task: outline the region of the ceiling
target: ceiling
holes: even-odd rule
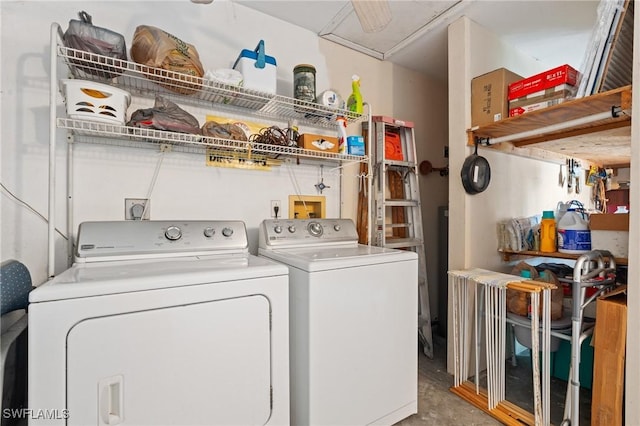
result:
[[[598,0],[571,0],[567,1],[523,0],[389,0],[392,20],[381,32],[364,34],[350,1],[319,0],[315,1],[287,0],[233,0],[237,3],[312,31],[324,38],[377,58],[417,71],[443,81],[447,80],[447,26],[460,17],[465,16],[494,32],[508,44],[552,67],[567,63],[580,70],[590,36],[596,22]]]

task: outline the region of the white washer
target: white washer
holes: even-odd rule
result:
[[[288,304],[288,269],[274,262],[249,254],[245,224],[239,221],[125,221],[119,222],[90,222],[79,225],[76,261],[71,268],[31,292],[29,310],[29,392],[30,424],[89,425],[289,425]]]
[[[417,412],[417,358],[418,264],[417,253],[360,245],[353,221],[346,219],[314,219],[310,220],[264,220],[259,228],[259,254],[287,265],[289,269],[291,394],[291,423],[297,425],[390,425]]]

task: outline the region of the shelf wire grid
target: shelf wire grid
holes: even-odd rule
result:
[[[66,118],[57,118],[57,127],[73,131],[75,142],[128,147],[160,149],[165,145],[170,145],[180,152],[205,153],[207,149],[225,149],[235,151],[247,151],[263,154],[276,159],[281,156],[311,158],[311,159],[353,162],[368,162],[368,157],[304,149],[293,146],[285,146],[216,138],[193,134],[181,133],[121,125],[95,121]]]
[[[319,127],[334,128],[338,126],[336,119],[339,115],[345,118],[349,124],[367,119],[363,115],[348,110],[328,107],[311,102],[303,101],[279,95],[271,94],[222,83],[199,77],[144,65],[58,45],[58,55],[66,62],[74,78],[85,79],[115,86],[143,96],[152,96],[159,93],[173,97],[179,97],[180,101],[207,108],[213,104],[223,109],[248,112],[255,115],[286,120],[294,120]]]

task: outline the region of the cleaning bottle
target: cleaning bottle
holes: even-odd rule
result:
[[[570,208],[557,223],[557,236],[558,252],[574,254],[586,253],[591,251],[591,237],[588,222],[574,209]]]
[[[543,211],[540,229],[540,251],[542,252],[551,253],[556,251],[556,238],[557,234],[556,229],[556,224],[553,211]]]
[[[339,145],[339,154],[345,154],[347,150],[347,120],[342,116],[338,116],[336,119],[339,129],[340,133],[338,147]]]
[[[363,114],[363,104],[362,95],[360,89],[360,77],[354,74],[352,77],[352,92],[347,101],[347,109],[358,114]]]

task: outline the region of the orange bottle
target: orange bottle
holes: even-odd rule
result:
[[[542,252],[551,253],[556,251],[556,224],[553,211],[543,211],[543,214],[540,229],[540,251]]]

